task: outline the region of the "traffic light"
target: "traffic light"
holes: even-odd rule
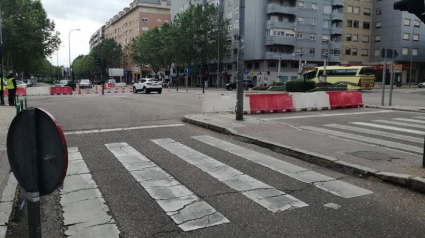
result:
[[[96,63],[97,66],[101,66],[101,58],[97,58],[95,59]]]
[[[410,13],[415,14],[418,18],[424,22],[425,22],[425,12],[425,1],[423,0],[402,0],[394,3],[394,8],[395,10],[406,11]]]

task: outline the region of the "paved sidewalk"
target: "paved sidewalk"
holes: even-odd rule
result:
[[[235,121],[235,114],[197,114],[185,116],[186,122],[190,123],[223,133],[233,135],[244,141],[262,146],[281,153],[295,157],[299,159],[341,171],[346,173],[378,178],[384,181],[393,183],[425,192],[425,170],[421,168],[422,156],[382,147],[368,144],[349,141],[334,137],[325,137],[320,134],[302,130],[293,126],[272,121],[267,121],[245,115],[244,121]],[[363,159],[354,155],[360,151],[368,151],[384,158],[375,160]],[[397,159],[393,160],[383,159],[388,157]]]
[[[16,114],[16,107],[2,106],[0,108],[0,195],[2,194],[5,187],[8,179],[9,179],[9,175],[10,169],[8,160],[7,155],[6,147],[7,141],[7,135],[10,124],[12,121]]]

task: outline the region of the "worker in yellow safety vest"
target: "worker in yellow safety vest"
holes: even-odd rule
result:
[[[8,92],[9,94],[9,106],[15,106],[15,99],[17,85],[16,87],[16,80],[12,77],[14,76],[12,72],[7,78],[6,80]]]

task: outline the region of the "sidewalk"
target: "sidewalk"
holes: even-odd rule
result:
[[[0,108],[0,195],[2,194],[7,182],[9,178],[10,169],[8,160],[7,155],[6,147],[7,141],[7,135],[10,124],[15,116],[16,114],[16,107],[2,106]]]
[[[386,182],[394,183],[403,186],[425,192],[425,170],[421,168],[422,162],[422,156],[367,144],[354,142],[332,137],[325,137],[320,134],[302,130],[293,126],[271,121],[267,121],[245,115],[243,121],[235,121],[235,114],[196,114],[185,116],[185,121],[189,123],[204,127],[222,133],[232,135],[243,141],[268,148],[276,152],[284,154],[312,163],[333,169],[345,173],[358,175],[364,177],[374,177]],[[373,158],[362,156],[362,152],[375,155]]]

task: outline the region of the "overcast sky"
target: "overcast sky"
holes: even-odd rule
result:
[[[71,34],[71,61],[79,55],[89,53],[89,42],[91,35],[116,14],[120,11],[129,6],[132,0],[50,0],[41,0],[49,19],[55,20],[56,26],[56,31],[60,32],[60,36],[62,41],[62,47],[60,47],[58,60],[60,65],[69,66],[69,42],[68,38],[69,32],[73,29],[81,29],[81,31],[73,31]],[[53,58],[53,64],[57,65],[57,57],[55,52]]]

